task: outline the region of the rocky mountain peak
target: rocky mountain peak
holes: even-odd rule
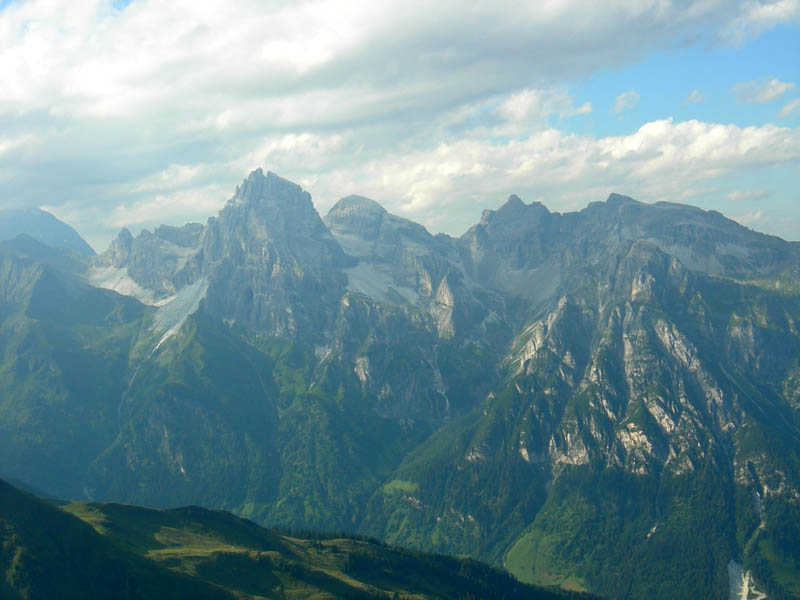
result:
[[[478,226],[495,227],[501,227],[512,226],[515,228],[527,228],[531,225],[537,223],[552,213],[540,202],[533,202],[530,204],[525,204],[516,194],[512,194],[502,206],[496,210],[484,210]]]
[[[308,233],[313,230],[318,230],[321,224],[319,216],[313,206],[310,194],[297,185],[270,172],[265,175],[262,169],[258,168],[250,173],[246,179],[236,188],[235,193],[220,212],[218,217],[208,220],[211,227],[217,222],[243,240],[259,240],[266,236],[272,238],[279,237],[290,227]]]
[[[354,236],[363,240],[375,240],[380,233],[380,229],[388,214],[386,210],[378,203],[370,199],[360,196],[352,195],[341,199],[333,206],[325,217],[324,222],[335,236]]]
[[[610,205],[635,204],[641,204],[641,203],[628,196],[623,195],[615,193],[610,193],[607,199],[606,203]]]
[[[503,205],[499,210],[510,210],[515,209],[524,208],[525,204],[520,198],[517,194],[511,194]]]
[[[387,211],[378,202],[360,195],[350,195],[340,199],[329,211],[324,219],[332,218],[340,215],[357,214],[387,214]]]
[[[287,256],[293,256],[302,263],[311,264],[335,263],[343,259],[344,254],[321,219],[313,205],[310,194],[297,185],[268,171],[266,176],[260,168],[252,172],[236,190],[234,195],[220,212],[218,217],[209,219],[203,243],[205,257],[213,262],[243,254],[253,256],[261,254],[267,246]]]
[[[216,218],[209,219],[202,242],[202,274],[210,282],[204,305],[207,310],[229,322],[237,322],[254,331],[313,340],[330,316],[333,296],[338,299],[343,277],[337,272],[350,261],[321,219],[313,205],[310,194],[297,185],[270,172],[265,175],[260,168],[248,176]]]
[[[286,203],[286,204],[311,205],[311,196],[298,185],[270,171],[265,174],[261,168],[257,168],[248,175],[241,185],[237,186],[235,194],[226,206],[239,204],[252,205],[262,205]]]
[[[131,233],[127,228],[123,227],[120,231],[115,239],[111,243],[108,249],[100,255],[98,257],[97,261],[106,264],[117,266],[125,264],[129,259],[132,246],[134,242],[134,238]]]
[[[799,476],[800,336],[800,245],[757,234],[713,212],[666,202],[647,205],[616,193],[577,212],[561,214],[513,196],[459,239],[438,236],[360,196],[343,197],[322,221],[303,188],[258,168],[243,181],[223,210],[205,226],[161,227],[134,237],[123,229],[109,252],[90,262],[89,281],[152,304],[150,309],[70,280],[69,273],[50,275],[10,251],[0,253],[0,470],[60,489],[107,499],[166,505],[181,501],[229,507],[257,520],[320,528],[346,527],[404,544],[488,558],[531,580],[569,581],[616,598],[726,598],[731,563],[751,570],[772,560],[761,549],[784,548],[786,559],[800,565],[798,518]],[[18,414],[31,422],[21,430]]]

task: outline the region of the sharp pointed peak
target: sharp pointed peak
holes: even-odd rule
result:
[[[291,186],[300,187],[299,185],[288,179],[281,176],[270,170],[264,171],[263,167],[258,167],[249,173],[245,181],[251,182],[252,181],[271,181],[283,183],[291,185]]]
[[[264,178],[265,176],[264,172],[262,168],[263,167],[257,167],[257,168],[250,172],[247,177],[248,180],[259,178]]]
[[[276,203],[281,204],[291,204],[312,205],[311,196],[299,185],[270,171],[265,172],[262,168],[258,167],[249,174],[240,185],[236,187],[234,194],[227,203],[223,211],[238,206],[251,206]]]
[[[508,210],[508,209],[525,207],[526,205],[517,194],[510,194],[505,203],[501,206],[499,210]]]

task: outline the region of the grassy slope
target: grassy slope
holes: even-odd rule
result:
[[[205,599],[230,598],[229,594],[214,586],[172,571],[116,546],[79,519],[45,502],[0,481],[0,598],[11,600],[23,599],[56,598],[66,600],[88,598],[104,599],[187,598]]]
[[[26,480],[30,473],[37,473],[36,486],[63,494],[79,495],[81,478],[88,463],[114,439],[117,422],[117,408],[128,366],[128,356],[136,340],[147,333],[147,310],[136,301],[105,290],[95,289],[49,267],[0,252],[0,277],[5,283],[0,305],[0,466],[0,473]]]
[[[366,599],[383,598],[430,599],[461,598],[550,599],[587,597],[523,585],[504,572],[473,561],[392,548],[371,540],[330,536],[293,537],[268,530],[225,512],[192,507],[161,511],[120,504],[72,503],[62,509],[0,481],[0,595],[4,600],[71,599],[206,599],[239,598],[326,599],[337,598]]]
[[[392,548],[371,540],[350,537],[281,535],[224,512],[191,507],[161,511],[116,504],[72,503],[65,509],[87,522],[122,551],[134,552],[158,564],[221,587],[241,598],[386,598],[396,594],[404,598],[576,598],[564,592],[540,589],[521,584],[503,572],[473,561]]]

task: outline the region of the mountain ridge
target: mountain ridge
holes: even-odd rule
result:
[[[46,211],[39,209],[2,209],[0,213],[0,242],[10,240],[23,233],[28,235],[49,246],[57,248],[66,248],[85,256],[93,256],[95,252],[76,230]]]
[[[59,323],[31,310],[30,286],[49,278],[8,249],[3,289],[16,308],[0,325],[0,374],[8,390],[28,390],[12,402],[42,429],[53,428],[44,417],[83,389],[67,377],[69,348],[93,348],[95,359],[128,382],[106,406],[101,386],[92,393],[99,418],[90,439],[106,445],[88,465],[77,460],[63,472],[103,498],[161,506],[195,502],[230,510],[263,523],[358,531],[402,545],[484,558],[531,582],[563,585],[623,598],[725,597],[748,576],[775,598],[800,596],[800,577],[795,577],[800,531],[792,518],[800,497],[800,245],[750,231],[717,213],[670,203],[645,204],[616,193],[577,212],[561,214],[513,196],[458,238],[437,235],[363,197],[345,196],[321,219],[305,190],[260,169],[247,178],[219,214],[206,223],[120,236],[106,252],[85,261],[84,275],[61,273],[134,296],[144,303],[86,287],[76,299],[102,294],[107,308],[72,332],[68,307]],[[51,441],[16,438],[8,448],[40,461]],[[46,381],[59,382],[60,397],[37,392]],[[8,463],[0,470],[21,479],[20,464]],[[20,346],[20,330],[37,343]]]

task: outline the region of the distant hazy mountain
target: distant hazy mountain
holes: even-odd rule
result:
[[[56,248],[66,248],[90,257],[96,253],[75,230],[46,211],[35,209],[6,209],[0,211],[0,241],[10,240],[22,234],[28,235],[44,244]]]
[[[30,243],[0,246],[0,471],[53,495],[167,506],[194,503],[231,510],[262,523],[364,532],[395,544],[480,558],[504,566],[526,582],[563,585],[620,598],[725,598],[751,586],[775,599],[800,595],[800,245],[754,232],[714,212],[672,203],[644,204],[616,194],[579,212],[560,214],[513,196],[459,238],[436,235],[360,196],[343,197],[322,220],[301,187],[260,169],[246,179],[219,214],[205,224],[161,228],[134,237],[124,229],[108,250],[69,270]]]

